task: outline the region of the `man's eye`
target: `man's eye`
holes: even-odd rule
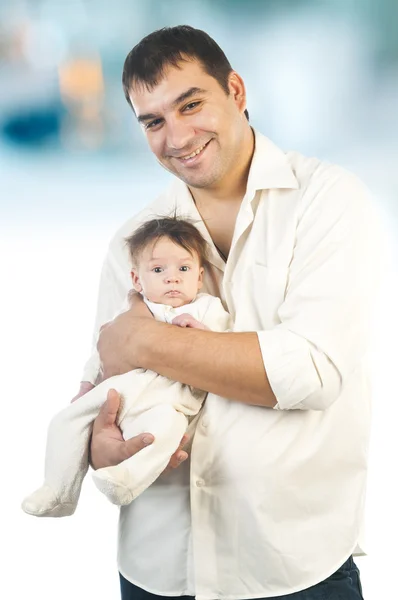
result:
[[[196,102],[192,102],[186,105],[183,110],[185,110],[183,111],[189,110],[187,111],[192,110],[197,107],[200,103],[199,101],[194,101]]]
[[[162,268],[160,267],[155,267],[153,270],[153,272],[157,273],[161,273],[162,272]]]
[[[145,124],[145,129],[150,129],[155,127],[160,124],[162,120],[160,119],[156,119],[152,121],[149,121],[151,122]]]
[[[181,268],[180,266],[180,271],[186,272],[190,269],[189,268],[188,266],[182,266]]]

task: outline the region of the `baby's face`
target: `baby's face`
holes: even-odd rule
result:
[[[152,302],[169,305],[175,308],[189,303],[196,297],[197,293],[202,286],[204,268],[200,266],[199,257],[195,254],[191,255],[188,251],[164,236],[143,250],[139,258],[138,266],[132,270],[132,278],[134,287],[137,291],[141,292]]]

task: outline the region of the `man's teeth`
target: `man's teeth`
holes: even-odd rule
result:
[[[180,158],[183,160],[187,160],[191,158],[192,158],[197,155],[205,148],[206,144],[205,144],[193,152],[189,155]]]

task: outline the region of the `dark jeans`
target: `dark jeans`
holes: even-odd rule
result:
[[[269,598],[266,600],[279,600],[283,598],[290,600],[363,600],[359,571],[351,556],[337,571],[325,580],[313,586],[302,591],[282,596]],[[169,600],[195,600],[192,596],[165,597],[156,595],[141,589],[129,582],[119,573],[120,578],[121,596],[121,600],[158,600],[163,597]]]

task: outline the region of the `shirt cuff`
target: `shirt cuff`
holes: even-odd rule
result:
[[[304,400],[322,386],[321,381],[313,361],[307,340],[285,329],[275,327],[275,329],[257,332],[266,374],[271,387],[278,402],[274,407],[275,410],[306,409]]]

